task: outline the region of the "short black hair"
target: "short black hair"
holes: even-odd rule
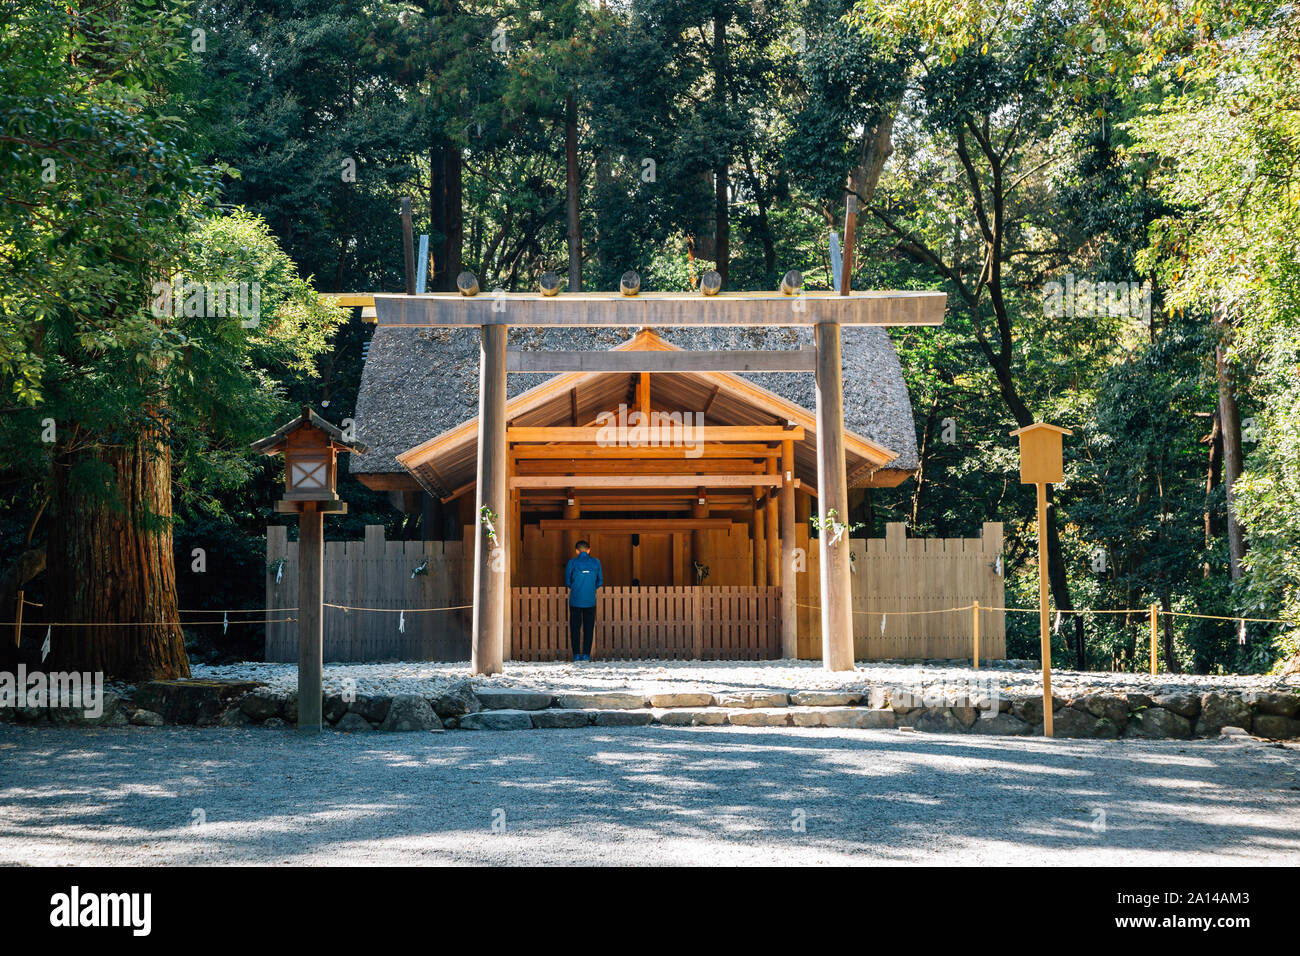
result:
[[[584,540],[580,540],[575,543],[575,548],[579,550],[590,550],[590,545],[588,541]]]

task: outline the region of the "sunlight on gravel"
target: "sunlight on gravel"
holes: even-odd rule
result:
[[[1015,668],[914,665],[887,663],[860,663],[854,671],[832,672],[823,669],[819,660],[802,661],[610,661],[541,663],[507,662],[505,674],[473,678],[477,687],[520,688],[536,687],[554,691],[723,691],[737,689],[805,690],[812,689],[864,689],[872,685],[960,684],[994,682],[1004,691],[1031,692],[1041,687],[1038,671],[1019,666]],[[1220,689],[1269,690],[1300,686],[1300,678],[1257,675],[1158,675],[1096,672],[1086,673],[1053,670],[1053,691],[1059,696],[1092,690],[1131,691],[1157,694]],[[326,663],[324,677],[326,692],[342,690],[345,680],[353,680],[358,694],[419,694],[429,697],[437,696],[454,684],[471,677],[469,663],[394,662],[386,663]],[[263,681],[274,688],[289,691],[296,688],[297,664],[248,662],[234,665],[196,665],[192,671],[195,678]]]

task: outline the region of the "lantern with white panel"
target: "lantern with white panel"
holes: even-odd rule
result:
[[[336,489],[338,452],[365,454],[370,450],[363,444],[347,439],[343,431],[304,406],[301,415],[269,436],[254,443],[252,448],[265,454],[283,454],[285,458],[285,494],[274,506],[278,512],[299,514],[299,606],[298,613],[299,681],[298,728],[307,732],[319,732],[322,724],[323,640],[323,519],[325,513],[346,514],[347,504],[340,500]]]

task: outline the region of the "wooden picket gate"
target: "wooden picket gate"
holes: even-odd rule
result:
[[[594,659],[700,659],[723,660],[772,659],[780,657],[780,588],[770,587],[602,587],[598,597],[593,655]],[[528,661],[567,660],[571,655],[568,619],[567,588],[513,588],[510,659]]]

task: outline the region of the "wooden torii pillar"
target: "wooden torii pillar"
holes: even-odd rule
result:
[[[581,353],[583,369],[629,372],[631,363],[643,363],[636,371],[806,371],[812,363],[817,385],[818,506],[823,529],[820,537],[823,665],[830,670],[853,668],[852,609],[848,534],[832,535],[831,524],[848,522],[840,335],[840,325],[942,325],[947,298],[943,292],[891,292],[735,293],[704,296],[685,293],[581,293],[550,296],[530,293],[478,295],[475,281],[471,294],[375,295],[378,324],[403,327],[480,328],[481,334],[479,443],[476,500],[480,525],[476,539],[472,650],[475,675],[499,673],[503,665],[508,588],[506,548],[514,531],[508,507],[506,393],[508,324],[530,327],[645,327],[770,326],[816,327],[816,356],[811,364],[800,351],[637,353],[625,352]],[[792,454],[783,447],[782,533],[783,563],[792,559],[793,525]],[[793,603],[793,576],[783,567],[783,612]],[[793,631],[783,631],[782,655],[794,655]],[[518,371],[541,371],[537,363],[520,362]]]
[[[503,670],[507,604],[509,599],[507,546],[515,532],[508,506],[507,486],[508,482],[506,425],[507,383],[506,359],[508,327],[504,325],[482,325],[481,330],[480,370],[480,403],[475,516],[479,526],[475,538],[474,592],[472,638],[472,672],[476,675],[493,675]]]
[[[829,670],[852,670],[854,665],[852,599],[850,568],[850,539],[847,526],[840,531],[832,531],[833,524],[848,525],[848,493],[845,455],[840,325],[830,322],[817,325],[816,426],[818,469],[819,563],[823,666]]]

